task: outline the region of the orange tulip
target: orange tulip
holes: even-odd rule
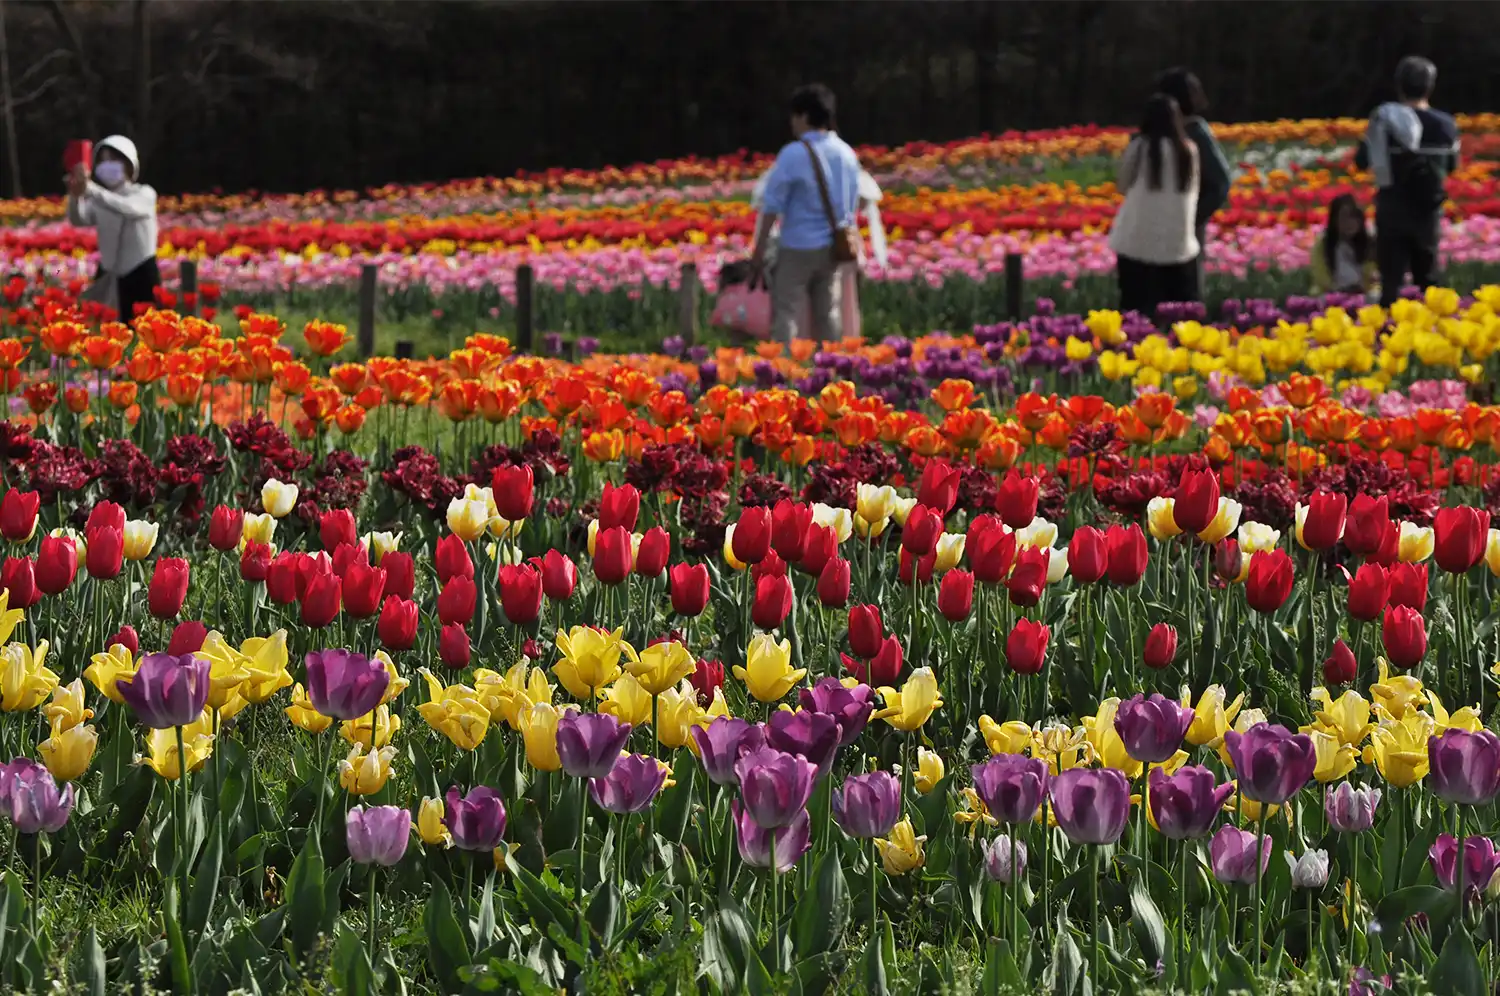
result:
[[[305,364],[297,361],[276,363],[273,369],[273,382],[285,394],[291,396],[300,395],[306,388],[311,378],[311,372]]]
[[[657,425],[665,427],[690,420],[693,408],[682,391],[674,390],[655,394],[647,403],[648,412]]]
[[[198,407],[204,382],[201,375],[195,373],[169,374],[166,383],[167,393],[171,400],[181,408]]]
[[[31,410],[35,414],[40,415],[55,404],[57,396],[57,385],[51,381],[42,381],[31,384],[23,390],[23,394]]]
[[[123,410],[127,409],[136,402],[138,393],[138,385],[131,381],[115,381],[109,386],[108,397],[110,402],[115,408]]]
[[[477,409],[479,401],[480,385],[478,381],[470,380],[458,380],[445,383],[438,395],[437,408],[446,417],[454,422],[462,422],[473,416]]]
[[[965,379],[946,379],[932,390],[930,396],[934,403],[947,412],[968,408],[978,397],[972,382]]]
[[[144,345],[160,353],[170,352],[183,343],[184,339],[180,316],[175,312],[152,309],[137,318],[134,324],[136,334]]]
[[[0,339],[0,369],[7,370],[13,370],[24,361],[30,352],[30,346],[17,338]]]
[[[909,432],[905,444],[913,452],[926,457],[936,456],[944,451],[945,447],[943,436],[935,429],[930,426],[923,425],[914,428]]]
[[[75,386],[65,388],[64,395],[66,407],[74,414],[81,414],[90,408],[90,396],[86,388]]]
[[[950,412],[944,419],[940,428],[941,434],[956,448],[966,450],[977,447],[995,425],[995,418],[987,409],[972,409]]]
[[[729,406],[724,414],[724,422],[725,430],[730,436],[743,438],[753,434],[758,424],[758,419],[753,408],[747,405],[737,403]]]
[[[500,358],[488,352],[474,348],[463,348],[452,351],[449,356],[449,362],[453,369],[454,375],[461,379],[474,380],[482,379],[489,371],[499,364]]]
[[[1043,397],[1035,392],[1027,392],[1017,399],[1015,413],[1018,422],[1029,431],[1034,432],[1041,428],[1047,418],[1057,407],[1056,396]]]
[[[363,426],[366,416],[366,410],[356,404],[346,403],[337,410],[334,416],[334,421],[342,433],[347,435],[355,433]]]
[[[119,363],[123,356],[123,348],[121,344],[103,336],[87,336],[82,340],[79,353],[86,364],[91,368],[97,370],[112,368]]]
[[[368,382],[368,372],[363,365],[356,363],[346,363],[335,365],[329,372],[329,377],[342,394],[349,395],[356,395]]]
[[[1136,415],[1144,425],[1154,430],[1161,428],[1176,409],[1176,399],[1174,395],[1158,391],[1151,391],[1138,396],[1133,405]]]
[[[1014,438],[1003,432],[996,431],[986,436],[975,453],[975,460],[979,465],[995,471],[1005,470],[1011,467],[1020,456],[1021,447]]]
[[[39,334],[40,341],[46,350],[56,356],[72,355],[76,352],[80,344],[87,334],[85,327],[78,322],[70,321],[56,321],[45,326]]]
[[[1292,372],[1285,383],[1278,385],[1283,396],[1292,407],[1299,409],[1305,409],[1327,396],[1327,388],[1318,376],[1307,376],[1297,372]]]
[[[502,381],[492,386],[487,386],[481,389],[478,400],[479,412],[486,421],[492,424],[498,423],[510,418],[518,411],[523,400],[523,393],[519,385],[513,381]]]
[[[594,432],[589,434],[583,445],[583,452],[588,458],[597,462],[612,462],[620,459],[625,445],[624,433],[617,429],[606,432]]]

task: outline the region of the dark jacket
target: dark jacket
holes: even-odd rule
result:
[[[1201,173],[1199,193],[1196,209],[1195,228],[1201,232],[1213,214],[1227,203],[1231,184],[1230,166],[1207,124],[1202,118],[1194,117],[1185,122],[1186,134],[1198,148]]]

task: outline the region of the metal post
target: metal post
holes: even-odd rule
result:
[[[375,345],[375,318],[378,269],[376,265],[368,263],[362,266],[359,293],[358,312],[357,344],[361,356],[366,358],[374,355]]]
[[[199,312],[196,297],[198,290],[196,263],[190,259],[183,259],[179,265],[179,281],[181,296],[180,304],[184,313],[195,315]]]
[[[521,264],[516,271],[516,313],[517,347],[520,352],[532,353],[534,332],[533,319],[533,304],[534,272],[530,264]]]
[[[687,346],[695,343],[698,327],[699,302],[701,291],[701,285],[696,264],[689,262],[681,265],[679,295],[679,335]]]
[[[1005,277],[1006,317],[1012,321],[1018,321],[1022,319],[1023,299],[1023,280],[1022,257],[1019,253],[1007,252],[1005,260]]]

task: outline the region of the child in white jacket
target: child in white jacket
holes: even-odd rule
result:
[[[116,134],[98,143],[92,180],[80,163],[67,178],[66,218],[73,225],[98,229],[99,270],[91,296],[114,308],[123,322],[131,322],[139,305],[152,306],[160,277],[156,259],[157,245],[156,192],[152,187],[139,183],[140,164],[137,149],[130,139]]]

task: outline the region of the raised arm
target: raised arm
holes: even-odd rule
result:
[[[124,192],[112,191],[92,181],[87,186],[85,198],[93,201],[104,208],[127,218],[148,218],[155,214],[157,196],[153,187],[138,184],[132,185]]]

